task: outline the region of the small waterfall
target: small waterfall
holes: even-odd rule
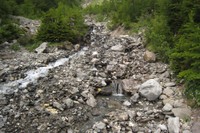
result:
[[[121,80],[113,80],[112,83],[112,95],[115,96],[124,96],[123,93],[123,84]]]
[[[51,69],[62,65],[67,62],[71,59],[75,57],[81,56],[85,54],[85,52],[88,48],[86,47],[84,48],[78,52],[72,55],[67,58],[63,58],[59,59],[55,62],[54,63],[50,63],[45,67],[40,67],[36,69],[30,70],[24,74],[27,75],[25,78],[17,80],[4,84],[0,84],[0,93],[6,94],[10,94],[16,91],[18,90],[16,89],[26,88],[28,84],[36,84],[38,79],[41,77],[46,77],[48,75],[49,69]]]

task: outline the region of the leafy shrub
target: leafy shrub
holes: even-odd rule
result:
[[[185,82],[187,86],[186,95],[189,97],[195,98],[195,99],[199,106],[200,104],[200,51],[200,25],[193,22],[188,22],[190,23],[185,24],[181,30],[180,31],[180,36],[179,34],[178,40],[175,46],[173,54],[171,56],[171,64],[174,71],[175,71],[179,78],[181,78],[185,79]]]
[[[7,41],[12,41],[10,40],[17,39],[19,37],[21,32],[23,32],[18,28],[20,27],[18,27],[12,23],[9,22],[9,23],[4,24],[0,25],[0,43]]]
[[[86,31],[86,27],[84,24],[84,22],[82,14],[79,7],[69,7],[60,3],[58,7],[59,8],[49,10],[42,20],[42,24],[40,28],[38,33],[37,38],[38,39],[42,41],[57,42],[68,40],[72,42],[76,42],[78,40],[84,35]]]
[[[147,47],[151,48],[150,49],[158,54],[159,58],[163,60],[164,61],[168,61],[168,57],[170,53],[172,47],[170,43],[171,41],[171,37],[170,39],[171,34],[168,26],[167,23],[165,16],[161,15],[156,15],[155,17],[150,20],[150,25],[146,32],[146,36],[148,45]]]

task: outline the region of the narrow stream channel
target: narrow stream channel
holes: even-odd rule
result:
[[[68,58],[63,58],[59,59],[56,61],[52,63],[50,63],[45,67],[38,67],[40,68],[30,70],[25,73],[26,77],[21,79],[20,79],[10,82],[4,84],[0,84],[0,93],[7,94],[11,94],[19,89],[21,89],[26,88],[28,84],[36,84],[39,78],[44,77],[46,77],[48,74],[49,70],[60,66],[64,64],[70,60],[71,59],[75,57],[84,55],[86,50],[89,48],[85,47],[83,49],[78,52],[74,54],[69,56]]]

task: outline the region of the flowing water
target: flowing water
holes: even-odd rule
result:
[[[44,77],[46,77],[48,74],[49,70],[57,67],[63,65],[71,59],[75,57],[77,57],[85,54],[85,52],[88,48],[86,47],[84,48],[78,52],[72,55],[71,55],[67,58],[63,58],[59,59],[55,62],[53,63],[49,63],[47,66],[43,67],[38,67],[40,68],[30,70],[25,73],[26,77],[21,79],[20,79],[10,82],[4,84],[0,84],[0,93],[6,94],[10,94],[20,89],[26,88],[28,84],[36,84],[38,79]]]

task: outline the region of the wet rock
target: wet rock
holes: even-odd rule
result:
[[[148,62],[155,62],[156,60],[156,55],[154,53],[147,50],[144,55],[144,60]]]
[[[134,103],[138,102],[139,96],[138,92],[137,94],[136,92],[130,99],[131,102]]]
[[[181,119],[190,119],[191,115],[192,114],[191,109],[187,108],[173,108],[172,111],[176,117],[179,117]]]
[[[177,117],[173,118],[172,117],[168,118],[168,127],[169,133],[179,133],[180,131],[180,127],[179,118]]]
[[[108,96],[112,95],[112,90],[111,86],[106,86],[108,87],[98,88],[97,89],[97,94],[100,95],[104,96]]]
[[[167,103],[166,103],[164,107],[161,109],[165,112],[168,112],[172,110],[172,108],[173,108],[171,104]]]
[[[114,46],[113,47],[112,45],[111,50],[116,51],[123,51],[124,47],[120,44]]]
[[[87,105],[92,106],[90,107],[95,107],[97,104],[96,100],[92,94],[89,94],[88,96],[88,100],[86,101]]]
[[[123,85],[123,89],[124,91],[129,93],[129,92],[133,94],[135,94],[138,90],[138,89],[135,82],[134,83],[134,79],[124,79],[123,81],[122,79]]]
[[[48,43],[47,42],[43,42],[39,47],[35,49],[35,52],[39,54],[44,53],[42,52],[46,52],[44,51],[47,50],[47,45]]]
[[[156,100],[161,94],[162,92],[162,88],[160,84],[154,79],[151,79],[147,81],[140,86],[139,93],[143,96],[145,97],[150,101]]]
[[[74,106],[73,100],[69,98],[65,99],[63,101],[67,106],[67,108],[70,108]]]

